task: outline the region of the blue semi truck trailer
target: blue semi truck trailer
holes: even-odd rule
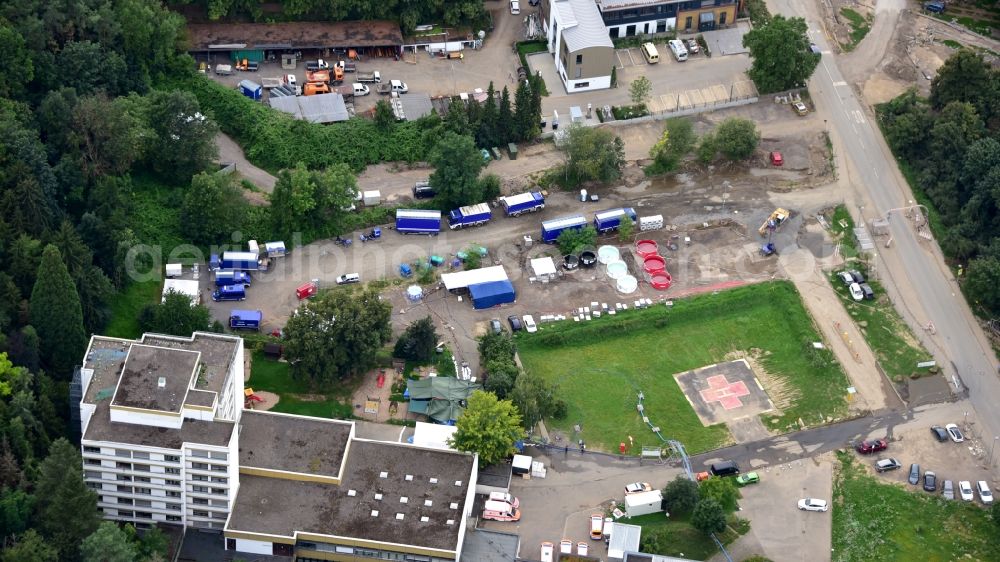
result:
[[[220,265],[221,269],[247,271],[255,271],[259,269],[259,255],[252,252],[239,252],[227,251],[222,254]]]
[[[251,277],[246,271],[224,270],[220,270],[216,272],[215,281],[215,285],[219,287],[229,285],[238,285],[251,286]]]
[[[525,213],[535,212],[544,209],[545,205],[545,201],[543,195],[539,192],[529,192],[500,198],[500,202],[504,209],[507,216],[512,217]]]
[[[543,241],[547,243],[555,243],[560,234],[564,231],[569,230],[580,230],[588,224],[587,219],[581,215],[562,217],[543,222],[541,226],[541,236]]]
[[[634,223],[637,219],[637,215],[633,208],[626,207],[624,208],[619,208],[602,211],[595,213],[594,226],[599,233],[604,234],[616,230],[620,227],[622,218],[626,216]]]
[[[441,219],[441,211],[428,210],[398,209],[396,212],[396,230],[403,234],[417,234],[436,235],[440,233]]]
[[[248,329],[259,330],[262,320],[262,311],[258,310],[232,310],[229,323],[231,329]]]
[[[481,203],[476,205],[464,206],[451,211],[448,218],[449,228],[454,230],[463,228],[483,225],[490,221],[492,217],[491,209],[487,203]]]

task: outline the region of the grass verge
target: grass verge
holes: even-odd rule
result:
[[[569,407],[565,420],[547,420],[552,427],[571,433],[575,424],[582,425],[582,437],[591,447],[611,452],[632,435],[637,443],[632,449],[660,444],[636,412],[636,395],[641,390],[645,396],[645,413],[666,436],[682,441],[690,454],[718,448],[732,441],[725,425],[703,426],[672,375],[734,358],[736,352],[753,354],[763,371],[757,373],[779,410],[760,415],[764,424],[774,431],[798,429],[800,418],[806,425],[817,425],[846,415],[845,389],[850,384],[829,350],[815,350],[811,344],[820,338],[792,283],[768,282],[676,301],[671,309],[661,306],[588,321],[541,325],[537,334],[518,334],[519,355],[526,369],[558,385]]]
[[[251,375],[245,386],[258,390],[271,392],[279,396],[279,401],[271,411],[327,418],[352,418],[352,407],[349,402],[353,389],[349,384],[327,389],[314,389],[306,382],[291,377],[289,363],[268,359],[260,352],[254,352]]]
[[[157,279],[149,281],[132,283],[116,296],[112,305],[111,319],[103,334],[108,337],[133,339],[142,335],[141,329],[139,325],[139,314],[146,305],[157,303],[161,295],[161,281]]]
[[[843,204],[835,208],[833,214],[829,218],[831,230],[841,245],[841,253],[846,259],[857,258],[859,254],[853,232],[854,226],[854,221],[847,209]]]
[[[829,274],[830,282],[842,300],[846,310],[854,320],[887,375],[894,380],[898,376],[925,375],[930,373],[927,369],[917,369],[916,363],[933,359],[930,353],[926,351],[896,310],[880,282],[869,277],[869,271],[860,263],[855,263],[849,267],[862,271],[877,297],[873,300],[857,302],[850,296],[848,288],[833,271]]]
[[[694,527],[690,521],[690,514],[665,517],[663,513],[655,513],[636,517],[622,519],[621,522],[641,526],[643,535],[658,534],[665,538],[656,552],[649,553],[665,556],[682,556],[687,559],[696,560],[708,560],[720,551],[710,537]],[[728,516],[729,526],[726,531],[716,535],[724,545],[730,544],[750,528],[739,524],[735,515],[731,514]],[[742,533],[738,532],[737,528],[743,529]]]
[[[871,29],[870,18],[864,16],[852,9],[844,7],[841,10],[840,14],[850,22],[850,42],[840,44],[845,51],[852,51],[864,38]]]
[[[834,483],[832,544],[832,561],[837,562],[884,560],[920,560],[926,562],[957,560],[1000,560],[1000,548],[996,540],[996,525],[990,520],[987,511],[974,504],[956,500],[948,501],[939,496],[918,491],[912,492],[900,485],[886,484],[871,476],[850,452],[838,452],[840,465]]]

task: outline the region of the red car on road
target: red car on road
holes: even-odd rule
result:
[[[888,447],[887,441],[883,439],[877,439],[873,440],[867,440],[863,441],[856,446],[857,452],[865,455],[886,450]]]

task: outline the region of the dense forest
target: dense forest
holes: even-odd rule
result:
[[[171,5],[181,8],[189,6],[200,9],[209,19],[248,19],[265,22],[269,21],[312,20],[335,21],[364,20],[387,20],[398,21],[405,32],[410,32],[419,24],[443,23],[450,26],[469,23],[481,23],[486,13],[482,0],[386,0],[375,2],[368,0],[285,0],[268,2],[261,0],[169,0]]]
[[[960,50],[945,62],[933,81],[929,98],[923,99],[913,89],[879,107],[879,114],[886,137],[918,195],[932,208],[932,222],[944,254],[967,269],[962,288],[978,313],[995,316],[1000,312],[1000,166],[1000,72],[972,50]]]

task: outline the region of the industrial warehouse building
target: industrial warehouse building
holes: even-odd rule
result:
[[[431,562],[460,559],[478,475],[476,456],[449,450],[356,438],[354,422],[243,410],[244,352],[241,337],[197,332],[188,338],[147,334],[137,340],[93,336],[70,392],[78,397],[85,484],[98,494],[98,505],[105,518],[145,527],[170,524],[218,533],[218,542],[234,554],[293,556],[296,560],[417,559]]]

